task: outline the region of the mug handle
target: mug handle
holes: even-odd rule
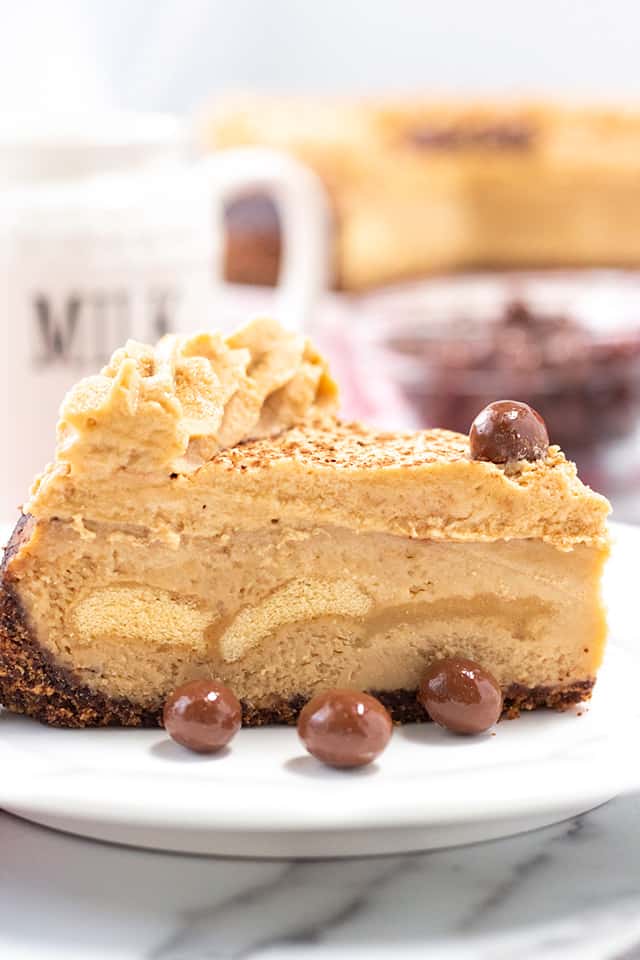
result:
[[[271,149],[247,147],[222,151],[199,162],[199,171],[207,199],[208,228],[213,256],[214,282],[220,287],[224,282],[225,205],[247,191],[265,193],[274,201],[280,220],[283,252],[276,294],[275,316],[290,329],[307,329],[316,303],[329,287],[331,279],[331,237],[332,217],[325,188],[314,172],[290,156]]]

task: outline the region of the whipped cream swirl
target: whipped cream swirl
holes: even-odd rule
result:
[[[104,474],[124,469],[136,472],[191,473],[221,450],[249,440],[273,436],[304,420],[336,412],[338,391],[325,362],[305,337],[285,330],[273,319],[257,319],[227,338],[213,332],[165,336],[155,347],[131,341],[115,352],[107,366],[97,375],[82,380],[68,393],[61,407],[56,460],[72,469]]]

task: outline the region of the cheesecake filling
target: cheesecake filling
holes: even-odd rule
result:
[[[147,536],[110,528],[98,529],[94,538],[83,538],[71,522],[55,521],[35,526],[28,549],[14,559],[10,572],[31,627],[55,663],[72,671],[77,681],[95,691],[157,708],[172,689],[191,679],[214,676],[232,687],[238,697],[259,706],[337,686],[374,690],[415,690],[427,665],[440,656],[463,656],[479,661],[506,688],[515,683],[527,687],[565,685],[594,677],[601,660],[606,628],[598,585],[607,550],[583,544],[566,553],[551,545],[531,540],[485,543],[435,542],[322,525],[303,532],[274,526],[215,539],[184,537],[177,549]]]

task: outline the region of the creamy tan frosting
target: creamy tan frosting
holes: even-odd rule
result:
[[[184,537],[217,537],[276,525],[290,537],[303,537],[319,525],[391,534],[412,539],[472,541],[540,539],[568,551],[579,543],[607,544],[608,501],[581,483],[571,462],[554,446],[546,459],[507,466],[470,459],[468,437],[442,430],[387,434],[328,418],[320,422],[305,421],[274,438],[256,440],[221,451],[194,473],[173,475],[141,474],[128,470],[100,475],[59,462],[48,468],[36,484],[25,510],[40,520],[70,520],[81,535],[91,539],[103,524],[113,538],[121,528],[178,545]]]
[[[164,336],[155,347],[131,341],[117,351],[100,374],[83,379],[67,394],[60,411],[56,460],[74,470],[102,476],[121,470],[147,474],[156,472],[190,474],[222,450],[252,439],[272,437],[306,418],[334,412],[337,406],[337,389],[326,363],[304,336],[284,330],[275,320],[263,318],[255,320],[227,338],[216,332]]]

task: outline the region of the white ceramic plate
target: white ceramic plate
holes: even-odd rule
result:
[[[542,711],[499,725],[494,733],[477,738],[456,738],[432,724],[401,727],[376,765],[348,773],[325,768],[304,753],[293,729],[242,730],[225,754],[206,758],[188,753],[171,742],[162,731],[101,730],[75,731],[48,729],[26,719],[3,714],[0,718],[0,804],[11,811],[49,826],[106,840],[179,851],[250,856],[344,856],[430,848],[497,837],[544,825],[584,811],[639,783],[640,777],[628,759],[634,756],[640,727],[635,654],[636,620],[633,573],[640,544],[640,531],[618,527],[615,553],[607,580],[613,637],[591,705],[561,715]]]

